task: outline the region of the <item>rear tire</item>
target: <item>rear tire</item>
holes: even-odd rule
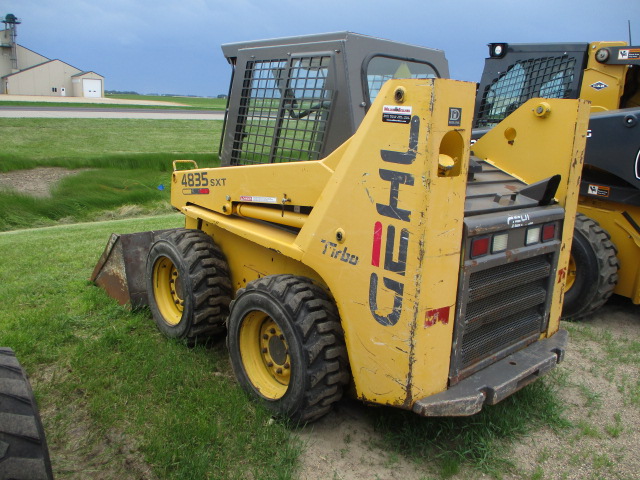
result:
[[[193,344],[204,341],[210,336],[223,331],[231,296],[231,286],[228,266],[224,255],[209,236],[202,231],[187,229],[178,229],[154,243],[149,252],[147,259],[147,290],[149,298],[149,305],[159,330],[169,338],[183,339]]]
[[[567,286],[563,307],[563,319],[578,319],[591,313],[603,305],[613,293],[618,279],[619,262],[617,258],[617,249],[611,241],[610,236],[597,222],[582,214],[577,214],[575,224]]]
[[[301,424],[317,420],[330,411],[334,403],[341,399],[344,387],[350,379],[346,349],[336,307],[325,292],[306,278],[290,275],[272,275],[250,282],[245,289],[241,289],[231,306],[228,329],[228,344],[232,366],[237,380],[245,391],[277,415]]]
[[[25,373],[17,360],[13,351],[8,348],[0,348],[0,479],[41,480],[53,480],[53,475],[44,430],[41,422],[33,393]]]

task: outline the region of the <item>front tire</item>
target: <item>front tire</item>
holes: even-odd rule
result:
[[[228,266],[224,255],[207,234],[199,230],[177,229],[153,244],[147,258],[147,288],[149,299],[149,305],[158,329],[169,338],[183,339],[193,343],[206,340],[210,336],[223,331],[231,296],[231,286]]]
[[[295,423],[305,423],[317,420],[330,411],[334,403],[341,399],[344,387],[349,381],[348,358],[336,307],[325,292],[306,278],[292,275],[272,275],[250,282],[245,289],[241,289],[231,306],[228,327],[228,344],[231,362],[236,378],[242,387],[250,396],[266,405],[275,414],[289,419]]]
[[[574,231],[574,235],[569,266],[567,289],[564,300],[562,315],[564,319],[578,319],[591,313],[603,305],[613,293],[618,279],[619,262],[617,258],[617,249],[611,241],[610,236],[597,222],[582,214],[577,214]]]

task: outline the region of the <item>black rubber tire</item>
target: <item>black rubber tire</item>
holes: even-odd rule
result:
[[[576,268],[574,284],[565,293],[562,315],[564,319],[577,320],[593,312],[603,305],[612,294],[618,280],[619,262],[617,256],[617,250],[608,232],[601,227],[597,222],[582,214],[577,214],[574,231],[574,236],[571,253]]]
[[[34,396],[26,375],[15,356],[14,352],[9,348],[0,347],[0,480],[10,479],[23,480],[49,480],[54,478],[44,431],[39,415]]]
[[[336,306],[323,289],[315,285],[308,278],[291,275],[272,275],[250,282],[246,288],[239,290],[236,299],[232,302],[228,326],[228,345],[232,367],[239,384],[253,398],[261,402],[276,415],[290,420],[296,424],[303,424],[314,421],[328,413],[336,402],[342,398],[344,386],[349,383],[350,375],[346,348]],[[272,399],[264,397],[248,377],[240,350],[240,330],[247,315],[256,311],[263,312],[275,322],[282,332],[288,345],[288,354],[291,361],[291,377],[285,392],[280,398]]]
[[[149,305],[158,329],[167,337],[186,340],[190,344],[203,343],[211,336],[224,331],[232,291],[228,265],[225,256],[209,236],[200,230],[186,229],[178,229],[155,242],[149,251],[146,268]],[[180,318],[177,322],[168,321],[163,314],[155,295],[153,271],[155,263],[167,257],[175,266],[181,280],[183,308]]]

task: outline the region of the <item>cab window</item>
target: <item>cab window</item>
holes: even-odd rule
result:
[[[426,63],[418,62],[405,59],[381,56],[374,56],[368,63],[366,67],[366,80],[368,100],[369,105],[374,101],[382,86],[387,80],[403,78],[422,79],[434,78],[437,76],[433,67]]]

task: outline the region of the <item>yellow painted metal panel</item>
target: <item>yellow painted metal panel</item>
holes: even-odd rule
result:
[[[579,97],[583,99],[591,102],[591,112],[611,110],[620,108],[620,98],[623,93],[626,75],[629,67],[625,65],[610,65],[599,63],[595,57],[597,51],[602,48],[620,46],[626,46],[626,42],[592,42],[589,47],[587,67],[583,74],[582,84]]]
[[[171,201],[174,206],[195,203],[204,208],[221,213],[230,214],[232,202],[244,202],[277,205],[290,204],[305,206],[314,206],[324,186],[331,176],[332,170],[320,161],[254,165],[238,167],[224,167],[193,170],[175,171],[172,176]],[[206,194],[193,193],[206,190]]]
[[[410,408],[414,399],[446,389],[459,267],[469,140],[473,107],[474,85],[460,82],[431,80],[414,82],[398,80],[388,82],[338,163],[335,173],[299,235],[297,242],[305,253],[303,261],[312,266],[324,278],[335,297],[342,317],[357,395],[364,400]],[[427,311],[450,307],[450,320],[424,331]],[[455,176],[439,176],[439,160],[442,148],[459,166]],[[411,123],[390,123],[384,115],[397,107],[399,112],[410,112]],[[442,139],[451,131],[459,131],[458,152]],[[404,102],[400,104],[394,100],[399,89],[404,89]]]

